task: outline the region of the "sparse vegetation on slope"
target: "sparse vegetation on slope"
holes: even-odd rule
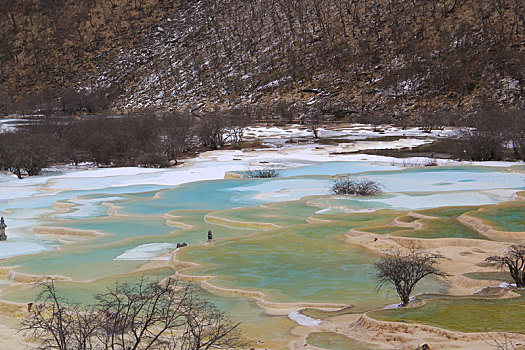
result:
[[[42,108],[54,103],[56,108],[75,108],[71,95],[82,94],[95,100],[95,105],[109,103],[116,109],[129,110],[147,107],[184,109],[206,107],[229,108],[243,104],[255,104],[284,119],[322,101],[327,102],[322,111],[337,118],[360,114],[372,119],[378,114],[402,119],[427,109],[434,110],[438,107],[458,108],[489,104],[499,107],[520,107],[524,103],[525,59],[523,43],[525,27],[525,4],[518,0],[398,1],[379,0],[355,1],[326,0],[288,1],[257,0],[171,1],[85,0],[72,2],[24,0],[3,2],[0,40],[3,44],[0,77],[4,109]]]

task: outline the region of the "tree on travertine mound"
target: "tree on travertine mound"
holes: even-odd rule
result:
[[[179,283],[175,280],[169,279],[165,282],[154,282],[143,278],[134,282],[116,285],[115,287],[95,296],[97,302],[93,305],[85,307],[71,304],[59,296],[52,281],[42,283],[43,290],[37,298],[41,304],[22,322],[20,330],[25,332],[39,344],[38,348],[43,350],[52,349],[65,350],[69,349],[82,350],[115,349],[121,350],[134,349],[170,349],[191,350],[217,348],[236,349],[245,345],[239,330],[239,324],[231,320],[226,313],[218,310],[211,304],[200,297],[197,289],[191,285]]]
[[[426,276],[437,276],[446,277],[449,275],[439,270],[438,262],[445,257],[439,253],[434,253],[412,248],[406,251],[396,250],[389,251],[374,264],[376,270],[375,275],[378,282],[376,288],[378,290],[382,288],[385,284],[392,284],[395,288],[401,300],[401,306],[409,305],[410,295],[418,282]]]
[[[486,258],[486,261],[503,270],[508,270],[515,283],[517,287],[525,287],[525,245],[520,244],[518,245],[516,244],[509,247],[504,255],[493,255]]]

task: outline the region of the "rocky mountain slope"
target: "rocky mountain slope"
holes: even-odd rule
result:
[[[78,0],[2,0],[0,32],[0,96],[3,110],[42,108],[83,109],[109,108],[123,112],[146,108],[164,109],[217,109],[245,106],[268,109],[282,115],[294,108],[300,110],[316,106],[340,118],[354,113],[376,112],[402,118],[440,109],[470,108],[479,105],[513,109],[523,107],[525,100],[525,3],[520,0],[440,0],[410,1],[388,0],[256,0],[252,1],[234,0]]]

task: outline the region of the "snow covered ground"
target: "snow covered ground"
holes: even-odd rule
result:
[[[370,139],[384,137],[417,138],[421,138],[434,139],[440,137],[449,137],[458,133],[456,129],[433,130],[430,132],[425,132],[417,128],[410,128],[404,129],[388,125],[377,126],[366,124],[352,124],[338,127],[318,127],[318,134],[320,138],[336,138],[334,139],[357,140]],[[266,143],[281,145],[291,139],[312,138],[312,130],[303,125],[294,124],[287,127],[272,127],[258,126],[248,127],[244,134],[247,139],[253,138],[260,140]]]
[[[316,326],[321,324],[322,320],[309,317],[300,313],[300,310],[296,310],[291,312],[288,316],[291,320],[296,322],[298,324],[304,326]]]

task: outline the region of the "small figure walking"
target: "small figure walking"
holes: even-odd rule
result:
[[[211,230],[208,230],[208,238],[207,242],[211,242],[215,241],[213,239],[213,235]]]
[[[3,217],[1,217],[0,220],[0,241],[4,241],[7,240],[7,237],[5,233],[5,228],[7,228],[7,226]]]

